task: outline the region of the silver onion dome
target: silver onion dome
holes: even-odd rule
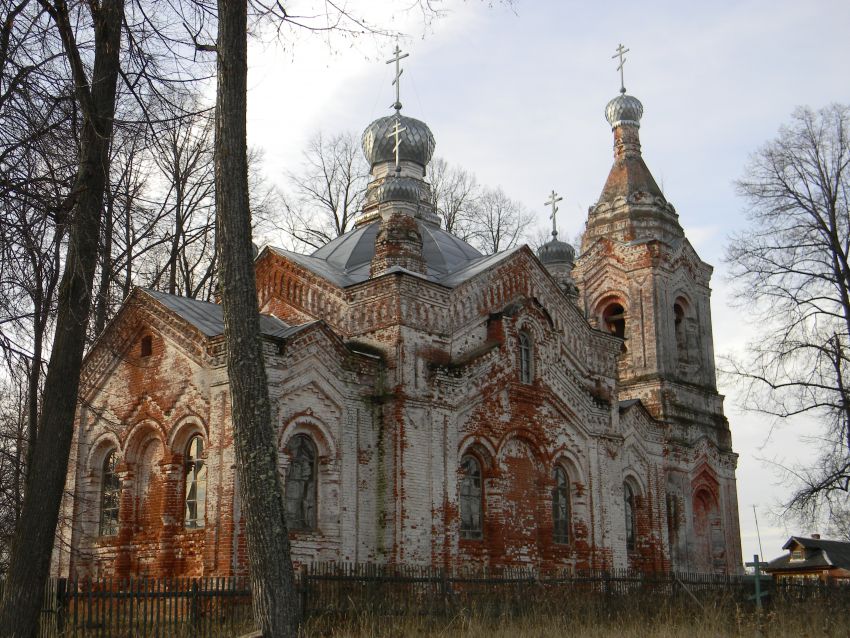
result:
[[[368,188],[366,196],[366,205],[379,204],[392,201],[396,202],[400,201],[416,204],[420,203],[423,196],[422,191],[421,181],[408,177],[397,177],[391,175],[381,182]]]
[[[605,115],[607,120],[612,127],[615,128],[621,125],[630,125],[636,127],[640,127],[640,120],[643,114],[643,104],[636,98],[624,93],[612,99],[606,106]]]
[[[424,167],[428,164],[433,154],[435,146],[435,139],[428,126],[422,121],[399,114],[395,114],[377,119],[366,128],[362,136],[362,147],[365,156],[371,167],[379,163],[395,161],[395,141],[391,134],[397,119],[401,128],[406,129],[400,134],[399,157],[400,161],[412,161]]]
[[[575,260],[575,249],[569,244],[553,238],[553,239],[540,247],[537,252],[538,257],[543,265],[548,265],[558,263],[567,263],[572,264]]]

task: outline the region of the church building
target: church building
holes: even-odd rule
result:
[[[427,177],[436,141],[426,123],[403,114],[397,98],[394,112],[369,124],[361,140],[372,173],[363,209],[354,229],[308,255],[265,246],[254,259],[263,343],[293,558],[296,565],[323,561],[480,568],[687,570],[710,573],[739,573],[741,558],[735,475],[736,459],[716,383],[710,307],[710,266],[699,258],[642,158],[639,134],[643,105],[623,89],[604,109],[614,137],[614,162],[597,202],[590,208],[579,255],[555,233],[535,254],[527,245],[486,256],[440,227]],[[60,576],[226,576],[246,573],[247,557],[236,472],[222,312],[219,305],[137,288],[85,357],[61,533],[53,561]]]

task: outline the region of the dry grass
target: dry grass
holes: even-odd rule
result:
[[[347,618],[317,617],[309,619],[303,631],[304,638],[391,638],[399,637],[428,638],[464,636],[470,638],[562,638],[566,636],[593,638],[707,638],[726,637],[805,638],[850,637],[850,616],[844,608],[838,609],[824,601],[785,604],[782,609],[765,611],[759,620],[753,610],[737,605],[720,605],[701,609],[694,603],[654,609],[637,608],[629,612],[621,608],[608,614],[598,608],[584,614],[578,606],[547,614],[530,612],[510,617],[492,618],[464,610],[448,618],[359,615]]]

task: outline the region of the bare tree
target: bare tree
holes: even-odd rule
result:
[[[154,140],[154,160],[169,187],[162,200],[167,209],[166,216],[173,221],[166,269],[168,293],[195,297],[197,288],[202,287],[210,277],[211,272],[203,273],[201,282],[193,281],[198,263],[210,254],[212,244],[212,213],[213,175],[212,146],[213,125],[212,114],[204,111],[197,104],[186,104],[179,107],[182,112],[189,112],[187,116],[175,117],[170,113],[166,114]],[[202,243],[199,250],[193,250],[197,241]],[[204,218],[199,225],[198,218]]]
[[[300,245],[317,248],[351,229],[356,215],[362,208],[369,170],[357,139],[351,132],[325,136],[320,132],[312,138],[303,154],[303,162],[298,172],[289,172],[287,178],[291,194],[284,197],[283,230]]]
[[[476,208],[481,193],[475,176],[462,168],[451,165],[442,158],[436,156],[431,162],[428,169],[432,195],[432,203],[436,211],[442,220],[444,229],[464,240],[469,239],[473,233],[473,212]]]
[[[781,128],[778,136],[754,154],[743,178],[736,184],[748,207],[749,228],[733,238],[726,257],[743,309],[757,324],[760,336],[749,345],[746,359],[731,361],[732,371],[746,383],[745,407],[781,419],[807,414],[824,427],[819,434],[819,457],[815,463],[792,471],[799,480],[796,491],[788,498],[787,506],[808,520],[833,512],[837,515],[850,509],[850,389],[850,201],[850,106],[833,105],[816,112],[806,108],[796,109],[789,124]]]
[[[31,454],[32,463],[39,471],[28,471],[21,515],[17,522],[9,570],[0,604],[0,635],[28,638],[36,633],[43,589],[48,574],[53,543],[67,470],[81,365],[91,302],[94,273],[97,263],[101,210],[106,186],[109,142],[112,132],[124,5],[122,0],[105,0],[89,7],[94,50],[90,72],[84,65],[67,5],[59,0],[53,5],[44,0],[40,3],[57,27],[74,80],[76,96],[82,115],[79,167],[76,182],[68,202],[69,246],[60,288],[56,328],[44,391],[44,399],[51,409],[42,412],[36,441]]]
[[[486,254],[494,254],[500,251],[512,248],[522,241],[533,220],[533,215],[520,203],[509,198],[501,188],[485,188],[470,213],[470,243]]]

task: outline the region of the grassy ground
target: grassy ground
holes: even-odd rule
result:
[[[836,609],[824,602],[816,601],[785,606],[779,610],[768,610],[759,618],[750,610],[732,604],[702,609],[681,605],[674,609],[637,609],[632,613],[583,614],[577,609],[546,615],[527,613],[520,617],[486,618],[463,612],[444,619],[417,617],[376,617],[365,614],[347,618],[311,618],[306,625],[303,634],[307,638],[392,638],[402,636],[421,638],[464,636],[470,638],[562,638],[566,636],[593,638],[702,638],[755,636],[777,638],[850,637],[850,616],[845,609]]]

